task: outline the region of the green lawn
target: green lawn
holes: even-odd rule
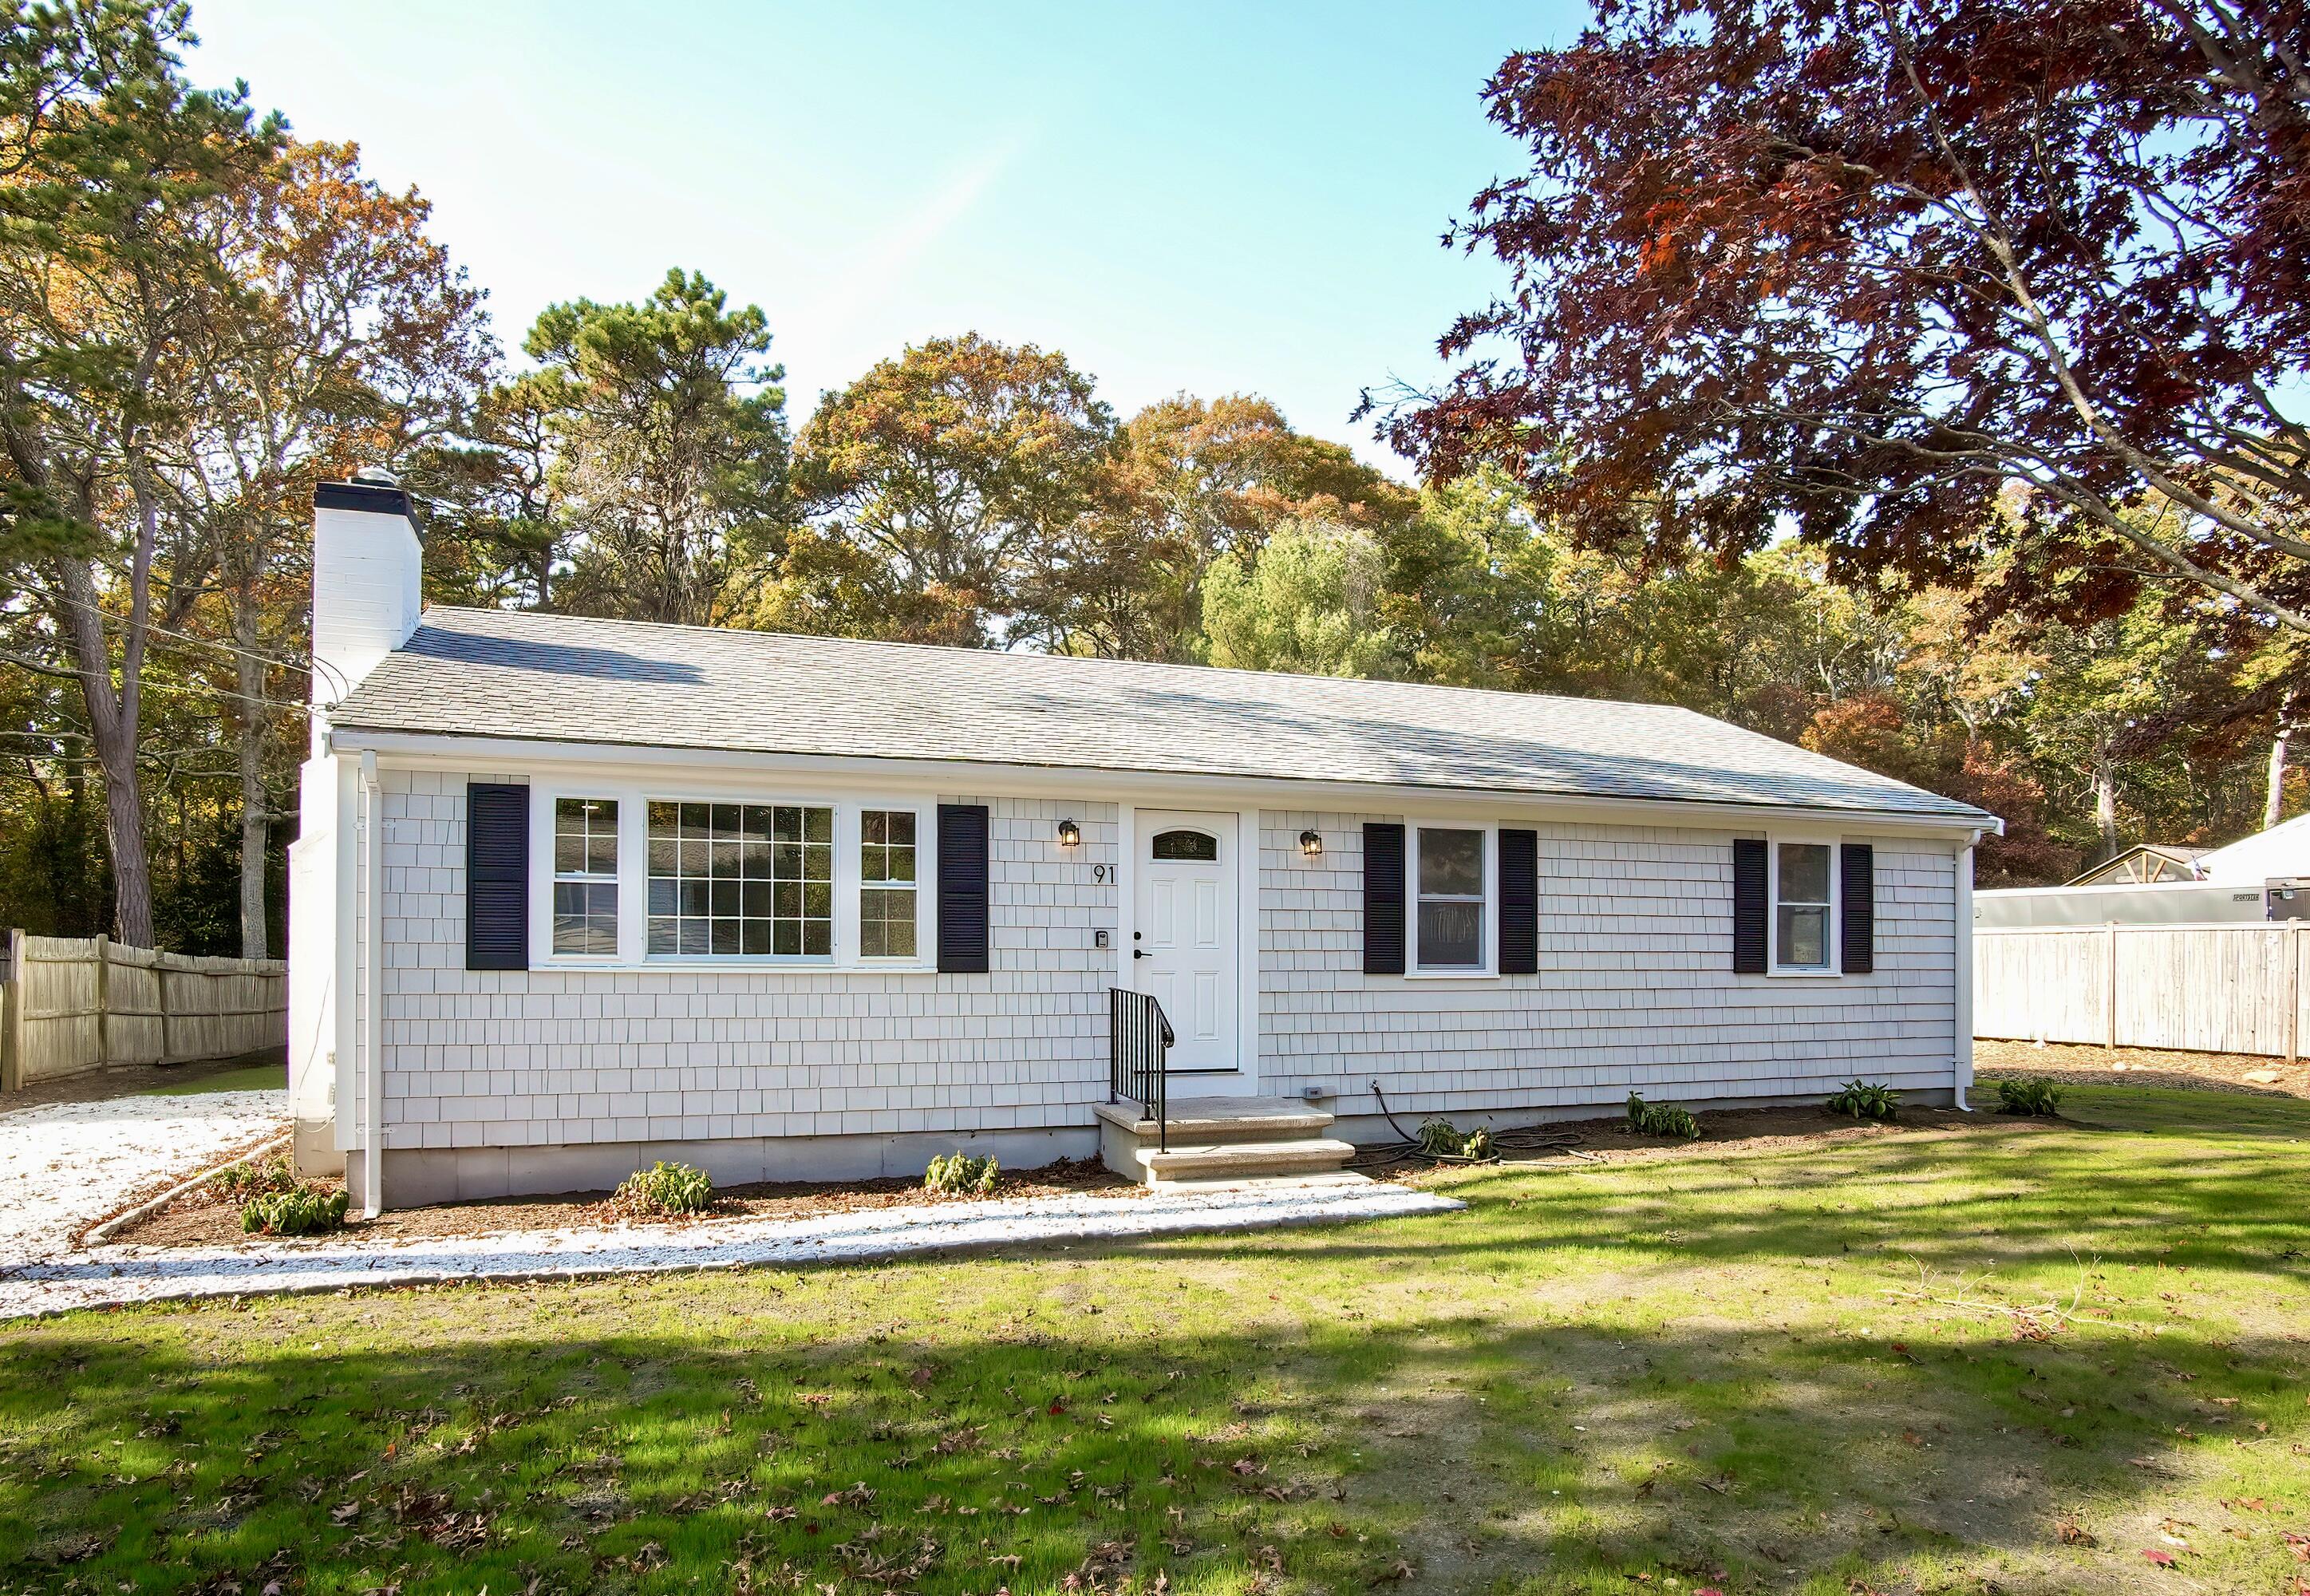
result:
[[[2285,1538],[2310,1534],[2310,1103],[2100,1088],[2071,1093],[2068,1122],[1611,1167],[1555,1161],[1443,1176],[1469,1212],[1385,1224],[854,1269],[309,1298],[74,1317],[0,1331],[0,1588],[240,1592],[803,1591],[1532,1592],[2282,1590],[2310,1571]]]
[[[236,1068],[187,1080],[182,1084],[171,1082],[142,1090],[135,1095],[146,1097],[195,1095],[209,1093],[266,1089],[286,1089],[286,1068],[277,1061]]]

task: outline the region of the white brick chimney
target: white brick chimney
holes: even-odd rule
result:
[[[366,472],[350,482],[322,483],[316,488],[313,563],[312,691],[314,754],[323,753],[327,724],[325,712],[344,698],[386,655],[410,638],[421,611],[421,552],[405,494],[388,474]]]
[[[375,954],[377,894],[361,894],[362,849],[374,858],[378,822],[374,759],[341,758],[330,752],[328,712],[413,632],[421,611],[421,552],[405,494],[387,473],[365,472],[350,482],[320,483],[315,490],[310,756],[300,769],[300,833],[290,847],[288,983],[290,1074],[297,1168],[308,1175],[346,1172],[349,1150],[373,1160],[380,1108],[373,1075],[360,1073],[364,1038],[375,1037],[376,979],[358,967],[362,950]],[[372,912],[366,934],[355,924],[364,905]],[[365,1163],[362,1198],[376,1191]]]

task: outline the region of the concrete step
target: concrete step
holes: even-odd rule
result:
[[[1173,1099],[1167,1104],[1168,1139],[1174,1143],[1209,1143],[1291,1140],[1319,1136],[1333,1123],[1333,1115],[1298,1099],[1207,1097]],[[1095,1115],[1107,1124],[1151,1141],[1158,1136],[1154,1120],[1142,1116],[1139,1104],[1095,1105]]]
[[[1176,1181],[1223,1182],[1276,1176],[1298,1176],[1339,1170],[1356,1150],[1351,1144],[1328,1137],[1274,1141],[1182,1143],[1175,1139],[1167,1151],[1147,1144],[1137,1149],[1135,1158],[1149,1184],[1167,1184]]]

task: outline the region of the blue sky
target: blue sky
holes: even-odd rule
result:
[[[1480,86],[1507,51],[1569,39],[1585,14],[1576,4],[1307,6],[612,4],[464,1],[195,0],[196,80],[247,79],[258,106],[282,109],[300,135],[358,141],[372,176],[433,200],[436,234],[488,291],[500,340],[513,349],[540,307],[560,298],[639,298],[673,265],[697,269],[769,313],[797,423],[816,396],[915,340],[965,331],[1063,349],[1122,413],[1173,392],[1265,394],[1300,428],[1392,460],[1349,416],[1363,386],[1439,377],[1433,342],[1455,313],[1482,302],[1496,273],[1437,242],[1481,183],[1515,165],[1515,149],[1482,118]]]

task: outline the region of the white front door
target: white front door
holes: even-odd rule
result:
[[[1169,1071],[1234,1071],[1239,1069],[1238,913],[1238,818],[1236,814],[1139,811],[1135,826],[1137,898],[1133,964],[1138,989],[1157,998],[1176,1037],[1167,1062]]]

